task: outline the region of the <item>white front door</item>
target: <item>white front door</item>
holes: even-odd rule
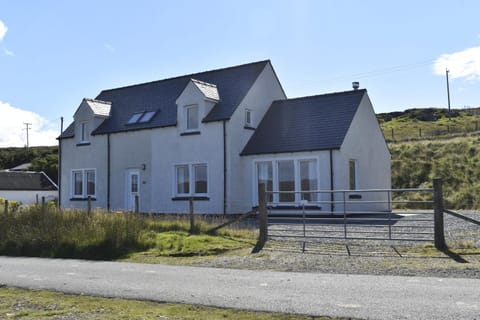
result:
[[[135,209],[135,197],[138,196],[140,201],[140,173],[138,169],[129,169],[131,170],[127,170],[126,177],[126,209],[130,211],[134,211]]]

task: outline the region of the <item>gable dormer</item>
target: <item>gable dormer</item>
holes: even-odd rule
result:
[[[84,98],[81,103],[74,115],[74,119],[75,129],[74,136],[76,140],[77,144],[89,144],[90,140],[91,132],[95,130],[104,120],[110,117],[111,107],[111,103],[103,101],[91,99]]]
[[[200,130],[202,119],[206,117],[215,105],[221,100],[216,85],[194,79],[190,79],[183,91],[176,100],[177,108],[177,114],[178,124],[181,132],[186,133],[198,133]]]

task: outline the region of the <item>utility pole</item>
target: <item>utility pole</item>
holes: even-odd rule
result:
[[[446,69],[446,76],[447,90],[448,106],[448,117],[450,121],[450,114],[451,116],[450,109],[451,109],[450,104],[450,99],[449,82],[449,71],[450,70]]]
[[[32,123],[24,123],[26,132],[27,142],[26,147],[29,148],[29,129],[31,129],[31,127]]]

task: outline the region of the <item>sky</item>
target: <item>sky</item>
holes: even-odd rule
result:
[[[0,147],[26,146],[27,122],[30,145],[55,145],[60,129],[60,118],[65,117],[65,128],[73,119],[73,115],[84,97],[95,98],[102,90],[263,60],[270,59],[288,98],[351,90],[351,81],[360,81],[360,88],[366,88],[377,113],[403,110],[414,107],[447,107],[446,73],[449,69],[451,108],[480,107],[480,24],[478,20],[480,1],[406,0],[402,1],[290,0],[217,0],[135,1],[111,0],[54,1],[0,0]]]

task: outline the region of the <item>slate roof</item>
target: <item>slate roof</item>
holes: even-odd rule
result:
[[[205,97],[212,100],[219,101],[220,99],[218,91],[216,85],[208,83],[194,79],[191,79],[191,80],[199,90],[203,93]]]
[[[89,99],[85,98],[86,103],[90,106],[93,112],[96,116],[107,117],[110,115],[111,105],[111,103],[109,102],[92,99]]]
[[[366,89],[299,98],[274,101],[240,155],[265,154],[306,151],[339,149],[341,146],[362,98],[366,93]]]
[[[41,172],[24,172],[0,171],[0,190],[28,191],[55,191],[59,188],[49,179],[45,173]]]
[[[91,134],[102,134],[125,131],[171,126],[177,125],[177,109],[176,100],[191,79],[195,79],[216,86],[221,99],[203,120],[205,122],[228,120],[265,67],[270,61],[266,60],[247,64],[193,74],[146,83],[102,91],[95,99],[112,102],[111,115]],[[149,123],[139,123],[132,125],[125,125],[133,114],[146,111],[158,111]],[[74,127],[71,123],[59,138],[69,138],[74,136]]]

